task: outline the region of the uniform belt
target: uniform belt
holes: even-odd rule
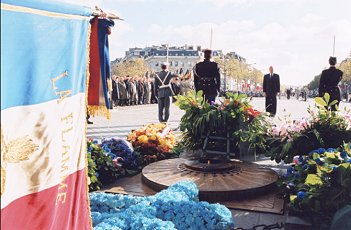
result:
[[[169,85],[162,85],[158,87],[161,88],[169,88],[167,87],[171,88],[171,86]]]

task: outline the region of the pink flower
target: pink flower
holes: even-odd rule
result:
[[[120,167],[123,165],[119,164],[119,160],[122,160],[124,158],[118,157],[114,158],[112,161],[114,166],[116,167]]]

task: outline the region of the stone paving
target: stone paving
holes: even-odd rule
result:
[[[157,108],[157,104],[152,104],[150,105],[144,105],[120,107],[116,107],[111,111],[111,119],[109,120],[103,117],[93,117],[89,119],[95,123],[88,126],[87,135],[88,138],[97,138],[116,137],[125,138],[126,136],[131,130],[136,129],[148,123],[158,123]],[[287,217],[286,215],[282,215],[236,210],[231,210],[236,222],[236,226],[246,228],[251,228],[258,224],[265,224],[269,225],[279,222],[285,223]],[[314,105],[314,99],[309,99],[305,102],[294,98],[289,100],[282,97],[278,102],[277,116],[273,120],[274,123],[280,123],[285,116],[289,116],[293,119],[300,118],[308,116],[307,108]],[[170,107],[171,113],[168,125],[173,129],[177,129],[182,115],[185,113],[173,104]],[[286,165],[282,164],[277,164],[269,159],[261,156],[254,162],[264,165],[273,169],[282,174],[285,171]],[[264,111],[264,98],[253,98],[251,103],[257,110]],[[351,109],[351,103],[342,102],[340,105],[340,109]]]

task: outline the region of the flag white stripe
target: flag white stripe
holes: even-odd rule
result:
[[[81,93],[67,98],[60,103],[55,100],[39,104],[24,106],[13,107],[1,111],[1,129],[4,139],[5,145],[9,145],[14,140],[28,136],[38,146],[38,150],[31,154],[28,160],[24,160],[17,163],[1,162],[2,167],[6,170],[5,186],[5,190],[1,197],[1,208],[3,208],[13,201],[23,196],[40,191],[54,186],[58,184],[67,176],[85,167],[86,141],[85,131],[86,127],[86,122],[85,93]],[[2,159],[4,154],[14,154],[9,148],[7,153],[2,154]],[[67,162],[63,161],[65,157],[68,157]],[[70,146],[66,147],[67,153],[63,146]]]

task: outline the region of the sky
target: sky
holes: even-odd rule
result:
[[[307,84],[324,69],[328,67],[328,59],[333,53],[333,40],[335,34],[335,56],[341,61],[351,55],[351,0],[345,0],[208,0],[69,0],[62,0],[93,7],[97,5],[105,11],[115,13],[125,20],[116,22],[109,39],[110,47],[110,60],[122,57],[129,48],[165,44],[181,46],[186,45],[200,45],[204,48],[210,48],[211,27],[213,31],[212,49],[222,50],[226,53],[233,51],[246,58],[246,62],[267,74],[269,66],[274,66],[274,72],[280,74],[281,84],[296,86]]]

